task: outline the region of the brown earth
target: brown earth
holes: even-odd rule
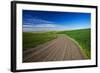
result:
[[[61,34],[62,35],[57,35],[59,36],[55,39],[46,43],[40,45],[34,48],[28,48],[27,50],[23,50],[23,62],[37,62],[52,61],[56,61],[71,60],[80,60],[85,59],[85,58],[82,53],[79,46],[65,35]]]

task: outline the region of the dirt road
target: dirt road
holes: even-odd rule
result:
[[[57,35],[59,36],[55,39],[44,44],[38,46],[34,48],[28,48],[28,50],[23,51],[23,62],[35,62],[50,61],[56,61],[71,60],[80,60],[85,59],[81,51],[80,50],[79,46],[65,35],[61,34],[62,35]]]

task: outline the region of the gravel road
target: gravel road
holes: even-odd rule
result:
[[[85,59],[81,51],[79,46],[73,41],[68,37],[66,35],[62,34],[59,34],[61,35],[57,35],[59,36],[55,39],[46,43],[36,46],[38,47],[33,48],[29,48],[26,50],[24,51],[23,49],[23,62],[39,62],[52,61],[56,61],[71,60],[80,60]]]

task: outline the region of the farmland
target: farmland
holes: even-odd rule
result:
[[[40,44],[42,44],[48,41],[55,39],[57,36],[55,33],[56,32],[47,32],[39,33],[27,32],[23,32],[23,47],[26,51],[27,48],[32,48],[38,46]]]
[[[66,31],[68,30],[64,31],[57,31],[43,32],[38,33],[36,32],[23,32],[23,49],[26,50],[30,48],[32,48],[36,47],[41,44],[43,44],[52,40],[56,39],[58,36],[58,35],[62,34],[67,35],[64,37],[68,37],[67,36],[72,39],[75,41],[73,42],[77,42],[81,48],[81,49],[87,57],[88,59],[91,58],[91,43],[90,45],[91,41],[91,37],[90,39],[91,32],[90,34],[90,29],[80,29],[78,30],[74,30]]]
[[[78,42],[79,46],[80,45],[87,56],[89,59],[91,56],[91,43],[90,45],[91,41],[90,35],[91,37],[90,29],[81,29],[79,30],[64,31],[57,32],[60,34],[65,34],[73,39],[77,42]]]

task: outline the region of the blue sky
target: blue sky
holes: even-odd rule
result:
[[[23,20],[23,27],[24,31],[40,31],[44,30],[42,31],[51,30],[70,30],[79,29],[90,28],[91,24],[91,14],[89,13],[83,13],[69,12],[61,12],[47,11],[39,11],[27,10],[23,10],[23,18],[22,16]]]

